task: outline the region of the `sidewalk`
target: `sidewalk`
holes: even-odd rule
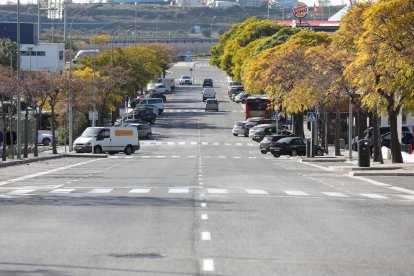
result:
[[[349,160],[349,154],[348,150],[341,150],[341,156],[335,156],[335,151],[334,147],[329,147],[329,154],[322,157],[307,158],[307,157],[302,158],[301,162],[306,162],[322,169],[342,173],[348,172],[349,175],[354,176],[368,176],[372,175],[379,176],[414,176],[414,155],[405,153],[403,153],[405,163],[398,164],[392,163],[390,159],[384,159],[384,164],[370,160],[370,167],[358,167],[358,152],[352,151],[352,160]],[[383,156],[386,155],[386,149],[383,153]]]
[[[24,164],[41,161],[61,158],[68,157],[88,157],[101,158],[105,158],[108,156],[105,154],[88,154],[86,153],[78,154],[74,152],[69,152],[68,146],[61,146],[57,146],[57,154],[52,154],[52,147],[39,146],[38,153],[38,157],[34,157],[33,153],[29,153],[27,158],[23,158],[23,150],[21,159],[13,158],[15,159],[7,159],[6,161],[2,161],[0,156],[0,168]]]

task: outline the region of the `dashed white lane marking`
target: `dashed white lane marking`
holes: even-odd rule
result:
[[[186,157],[190,158],[195,158],[197,156],[191,156],[193,155],[189,156]]]
[[[185,145],[185,142],[179,142],[179,145]]]
[[[56,172],[60,171],[74,167],[81,166],[89,163],[98,161],[102,160],[100,157],[99,159],[95,159],[84,162],[74,164],[63,167],[61,167],[47,171],[40,172],[35,174],[27,175],[20,177],[3,181],[0,182],[0,186],[5,185],[16,182],[29,179],[40,176],[45,175]]]
[[[254,157],[251,156],[247,158],[251,159],[256,159],[258,157]]]
[[[170,188],[168,191],[168,193],[177,194],[185,194],[189,193],[189,189],[187,188]]]
[[[15,195],[28,194],[35,191],[34,189],[23,189],[19,190],[15,190],[8,193],[6,194]]]
[[[377,194],[359,194],[361,195],[369,198],[376,199],[387,199],[387,197]]]
[[[204,240],[211,240],[211,236],[210,232],[202,232],[201,235],[201,239]]]
[[[212,259],[203,259],[203,271],[210,272],[215,270],[214,264],[214,260]]]
[[[208,193],[213,194],[228,194],[228,193],[227,189],[207,189]]]
[[[61,194],[70,193],[75,190],[73,189],[56,189],[51,191],[48,193],[57,194]]]
[[[332,197],[348,197],[348,196],[342,193],[336,192],[322,192],[322,193]]]
[[[136,193],[140,194],[149,193],[151,189],[132,189],[127,193]]]
[[[161,159],[166,157],[164,156],[156,156],[156,158],[160,158]]]
[[[201,220],[208,220],[208,214],[201,214]]]
[[[226,159],[228,157],[224,156],[218,156],[219,159]]]
[[[203,202],[199,205],[203,208],[206,208],[207,207],[207,203]]]
[[[308,194],[304,192],[300,191],[284,191],[286,194],[296,196],[307,196]]]
[[[397,195],[405,199],[414,200],[414,195]]]
[[[242,146],[242,143],[235,143],[236,146]]]
[[[180,158],[182,156],[174,155],[173,154],[172,158]]]
[[[192,142],[189,144],[194,145],[198,144],[196,143],[198,142]]]
[[[174,145],[174,142],[167,142],[167,145]]]
[[[97,188],[92,190],[88,193],[93,193],[100,194],[109,193],[113,191],[113,189]]]
[[[265,190],[253,189],[246,189],[245,191],[249,194],[265,195],[269,194],[267,193],[269,192],[263,191]]]
[[[217,146],[221,144],[217,142],[215,142],[214,141],[213,145]]]
[[[241,157],[239,156],[234,156],[233,159],[241,159]]]
[[[208,145],[208,142],[202,142],[202,145]]]

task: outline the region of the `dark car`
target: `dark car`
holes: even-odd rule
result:
[[[202,87],[213,87],[213,80],[208,78],[204,79],[203,80]]]
[[[269,150],[270,146],[274,145],[276,142],[283,138],[289,137],[286,135],[277,135],[273,134],[271,135],[266,135],[260,143],[259,147],[260,151],[262,154],[266,154]]]
[[[277,133],[276,129],[276,125],[263,124],[263,128],[262,125],[257,125],[258,129],[253,133],[251,139],[257,142],[261,142],[264,138],[266,135],[275,134],[282,135],[286,137],[292,136],[292,133],[288,130],[279,128],[279,130]],[[249,137],[250,135],[250,130],[249,132]]]
[[[269,147],[269,151],[271,152],[274,157],[278,157],[282,155],[298,156],[299,155],[306,155],[306,139],[299,137],[285,137],[287,138],[283,138],[278,141],[273,145]],[[323,155],[323,151],[321,147],[316,145],[315,144],[315,148],[314,148],[316,157],[317,156],[321,156]]]
[[[249,136],[249,132],[251,127],[261,124],[274,124],[277,122],[273,119],[266,119],[262,117],[250,117],[252,118],[248,118],[245,122],[245,135],[243,136],[247,137]]]
[[[155,122],[156,116],[153,111],[152,109],[148,108],[144,109],[135,109],[129,113],[128,114],[127,119],[140,119],[151,124],[154,124]]]
[[[410,144],[414,146],[414,136],[409,132],[402,132],[402,135],[401,140],[402,144]],[[390,148],[391,138],[391,133],[389,132],[384,134],[380,137],[381,146],[384,146]]]
[[[146,94],[145,97],[150,98],[159,98],[163,99],[164,102],[166,102],[166,96],[164,94],[155,92],[150,92]]]

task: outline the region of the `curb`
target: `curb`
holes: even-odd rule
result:
[[[369,172],[365,171],[366,172],[360,171],[362,172],[350,172],[349,175],[352,176],[414,176],[414,172],[401,171],[395,172],[376,171],[375,172],[373,171]]]
[[[302,162],[345,162],[348,160],[345,158],[327,157],[312,158],[308,157],[310,158],[301,158]]]

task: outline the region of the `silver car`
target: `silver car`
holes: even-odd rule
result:
[[[127,124],[124,126],[132,127],[136,127],[138,131],[138,134],[139,138],[143,138],[150,139],[152,136],[152,130],[150,125],[149,124],[139,123],[129,123],[131,124]]]

